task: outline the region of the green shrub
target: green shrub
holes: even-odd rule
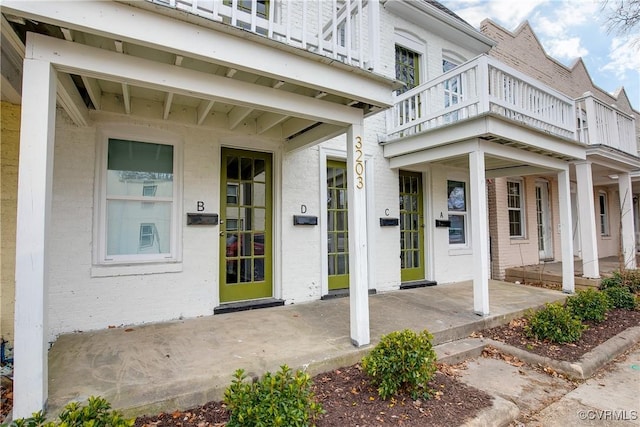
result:
[[[540,340],[549,340],[556,343],[573,342],[577,341],[581,337],[583,330],[587,328],[580,320],[573,315],[571,311],[560,303],[547,303],[544,308],[534,312],[530,312],[527,316],[528,320],[528,324],[525,328],[525,333],[530,337]]]
[[[134,425],[136,419],[124,419],[118,411],[112,410],[109,402],[105,398],[92,396],[88,400],[88,404],[84,406],[77,402],[71,402],[64,407],[57,420],[46,422],[42,411],[35,413],[30,418],[14,420],[11,424],[12,427],[34,427],[38,426],[51,427],[130,427]]]
[[[607,311],[609,310],[611,304],[606,293],[591,289],[578,291],[575,296],[570,296],[566,301],[566,305],[573,315],[583,321],[590,321],[601,322],[605,320]]]
[[[290,427],[311,425],[323,411],[322,406],[316,402],[311,389],[312,382],[309,375],[301,371],[296,371],[295,376],[287,365],[282,365],[280,371],[274,374],[268,372],[259,380],[252,382],[245,381],[247,377],[242,368],[236,371],[232,383],[225,391],[224,402],[231,414],[227,427],[242,426],[285,426]]]
[[[612,287],[627,287],[633,293],[640,293],[640,269],[632,269],[628,270],[618,271],[613,272],[612,276],[603,278],[599,288],[602,290]]]
[[[634,310],[637,306],[637,301],[635,295],[626,287],[609,287],[603,291],[607,296],[613,308],[618,308],[630,310]]]
[[[436,372],[436,355],[432,345],[432,336],[426,329],[418,334],[408,329],[401,331],[396,331],[382,337],[380,341],[362,361],[363,370],[371,377],[373,382],[378,388],[378,393],[382,399],[386,399],[402,391],[409,392],[414,400],[420,397],[429,397],[428,383]]]

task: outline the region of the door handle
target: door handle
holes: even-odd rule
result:
[[[220,231],[219,235],[222,236],[226,235],[225,234],[225,232],[224,231]]]

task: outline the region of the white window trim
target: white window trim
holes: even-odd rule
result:
[[[449,197],[448,190],[449,181],[455,181],[464,183],[465,189],[465,211],[452,211],[448,210],[448,201],[447,204],[447,220],[450,215],[458,215],[463,216],[464,226],[464,233],[465,243],[449,243],[449,238],[447,235],[447,239],[451,255],[459,255],[471,253],[471,239],[469,215],[469,183],[468,179],[457,176],[451,176],[446,179],[447,193],[447,198]]]
[[[599,220],[598,226],[599,230],[600,237],[611,237],[610,229],[609,206],[608,195],[606,191],[598,191],[598,208],[599,212],[598,216]],[[604,211],[601,207],[601,199],[604,199]],[[602,227],[604,223],[605,231]]]
[[[131,125],[111,124],[102,127],[97,131],[94,203],[93,248],[93,255],[91,273],[91,277],[102,277],[128,275],[174,272],[182,271],[182,210],[183,188],[182,180],[183,163],[182,142],[179,137],[162,130],[145,128]],[[169,254],[157,255],[134,255],[120,256],[110,260],[106,256],[106,197],[107,151],[109,139],[120,139],[148,143],[172,145],[174,147],[173,170],[174,179],[173,186],[173,197],[171,219],[171,244]]]
[[[399,29],[395,29],[394,40],[394,51],[396,45],[398,45],[415,52],[419,54],[419,82],[423,83],[427,80],[426,69],[426,43],[414,35],[406,31]],[[394,71],[395,69],[395,63],[394,65]],[[395,52],[394,57],[395,59]]]
[[[526,217],[525,200],[524,193],[525,191],[524,180],[520,179],[507,179],[507,211],[520,211],[521,233],[520,235],[511,235],[510,228],[510,219],[508,214],[507,218],[509,229],[509,235],[511,239],[526,239]],[[520,190],[519,196],[520,202],[520,208],[513,208],[509,206],[509,199],[508,184],[511,183],[515,183],[519,184]]]

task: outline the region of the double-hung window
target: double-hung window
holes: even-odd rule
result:
[[[507,200],[509,224],[509,229],[510,237],[525,237],[524,230],[525,230],[524,223],[524,209],[523,186],[523,182],[519,180],[509,180],[507,183]]]
[[[599,207],[599,213],[600,235],[603,236],[610,236],[609,227],[608,206],[608,202],[607,193],[603,191],[598,193]]]
[[[99,177],[98,223],[96,264],[128,264],[169,262],[178,260],[179,222],[179,200],[178,145],[164,141],[143,141],[131,139],[108,138],[103,141],[103,147]]]
[[[457,181],[447,180],[448,208],[448,218],[450,222],[449,233],[449,245],[466,245],[468,241],[467,234],[467,212],[466,189],[466,183],[462,181]]]

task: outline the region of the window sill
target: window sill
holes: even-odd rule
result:
[[[171,262],[169,263],[142,263],[138,264],[96,265],[92,266],[91,271],[91,277],[109,277],[135,275],[157,274],[166,273],[183,272],[182,262]]]

